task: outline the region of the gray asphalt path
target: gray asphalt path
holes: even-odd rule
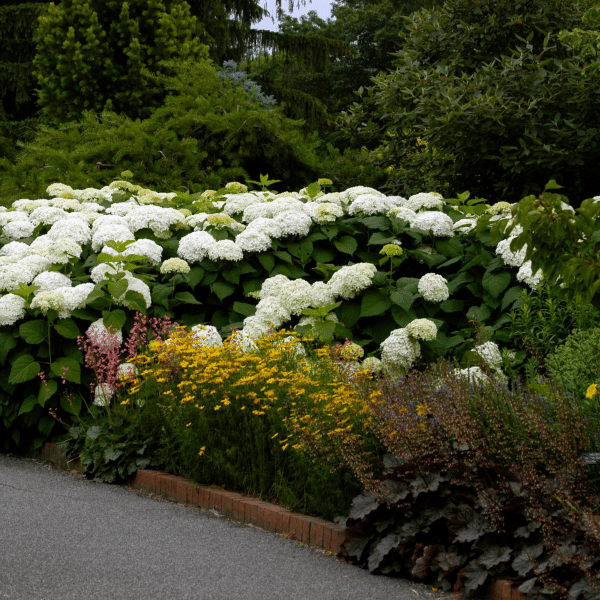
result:
[[[207,511],[182,506],[116,486],[90,482],[76,475],[61,471],[43,462],[0,455],[0,599],[21,600],[179,600],[188,599],[211,600],[430,600],[443,597],[428,587],[403,580],[377,576],[274,534],[227,520]]]

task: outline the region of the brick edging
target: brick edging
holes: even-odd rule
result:
[[[190,506],[215,511],[228,518],[240,522],[250,524],[318,549],[337,554],[346,536],[344,527],[317,517],[306,516],[252,497],[212,487],[199,485],[188,479],[160,471],[150,470],[138,470],[126,487],[158,495],[166,499]],[[496,580],[484,586],[483,593],[478,596],[484,600],[528,600],[528,596],[519,592],[514,582],[503,580]],[[53,443],[45,443],[41,450],[41,459],[53,463],[57,467],[83,473],[83,468],[79,460],[67,461],[63,449]]]

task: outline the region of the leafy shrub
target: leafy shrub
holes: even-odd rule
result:
[[[574,398],[581,400],[585,398],[587,388],[598,380],[600,376],[600,328],[575,330],[568,338],[565,343],[561,345],[553,352],[546,357],[546,365],[555,379],[563,385],[568,392],[572,394]]]
[[[70,122],[59,126],[42,128],[33,143],[25,145],[14,165],[6,160],[0,162],[4,171],[0,193],[4,202],[27,195],[32,198],[43,197],[48,183],[68,181],[75,188],[100,187],[108,184],[124,170],[129,170],[142,185],[167,190],[196,192],[209,188],[218,189],[228,181],[258,178],[268,164],[272,178],[283,180],[287,186],[300,188],[317,178],[316,140],[303,134],[298,123],[282,117],[278,110],[263,110],[241,87],[233,88],[220,79],[214,66],[208,60],[199,60],[193,63],[168,64],[169,72],[176,71],[177,77],[148,76],[154,86],[166,89],[169,94],[162,106],[153,110],[148,118],[139,121],[107,110],[98,115],[86,112],[79,122]],[[40,163],[46,167],[40,171]]]
[[[39,84],[39,104],[48,116],[59,121],[69,121],[79,118],[86,111],[99,112],[110,109],[134,118],[147,117],[151,109],[160,105],[164,99],[164,90],[153,81],[142,76],[143,70],[166,74],[173,71],[161,61],[170,60],[208,58],[208,48],[200,44],[196,35],[196,18],[191,16],[189,4],[176,0],[148,0],[125,3],[94,0],[69,0],[49,7],[47,14],[40,18],[40,24],[37,34],[38,49],[34,62]]]
[[[515,304],[511,313],[510,338],[515,342],[516,349],[525,350],[534,363],[537,370],[544,374],[546,369],[544,362],[546,357],[556,351],[557,346],[565,342],[568,336],[576,329],[589,328],[600,325],[600,314],[595,308],[580,297],[570,301],[558,298],[559,292],[545,281],[533,290],[523,289],[523,300],[519,305]]]
[[[466,188],[480,197],[505,199],[542,191],[545,180],[558,177],[578,204],[594,192],[594,181],[600,150],[596,133],[599,124],[594,98],[600,74],[597,66],[598,30],[590,19],[587,25],[582,18],[589,2],[490,0],[474,3],[467,0],[453,0],[439,7],[414,13],[407,20],[402,50],[398,53],[394,71],[377,75],[375,85],[362,93],[362,103],[351,110],[343,122],[350,135],[359,135],[365,145],[381,146],[382,162],[393,171],[387,186],[394,193],[412,193],[426,184],[450,196]]]

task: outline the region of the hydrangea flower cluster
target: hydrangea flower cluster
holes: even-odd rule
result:
[[[406,330],[410,336],[416,339],[421,339],[427,341],[432,341],[436,339],[437,335],[437,325],[432,321],[425,318],[415,319],[406,326]]]
[[[447,284],[447,280],[439,274],[430,273],[421,277],[418,284],[418,291],[426,301],[437,303],[447,300],[449,297],[449,290]]]
[[[421,355],[421,349],[418,341],[411,336],[406,328],[399,328],[391,332],[387,339],[381,343],[381,360],[389,365],[393,368],[401,368],[405,370],[409,369]]]
[[[223,341],[218,331],[214,326],[204,325],[197,325],[191,328],[191,332],[195,340],[195,343],[200,346],[211,347],[223,346]]]
[[[182,274],[189,273],[190,269],[189,264],[185,260],[177,258],[172,258],[163,262],[160,268],[160,272],[163,274],[179,273]]]

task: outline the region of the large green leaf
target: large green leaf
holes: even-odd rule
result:
[[[40,406],[44,407],[46,402],[57,390],[58,386],[56,380],[51,379],[46,382],[40,382],[40,387],[37,400]]]
[[[79,363],[75,359],[68,357],[61,357],[52,363],[52,372],[57,376],[63,378],[67,381],[78,384],[81,383],[81,368]]]
[[[146,300],[142,294],[134,290],[127,290],[124,295],[124,299],[129,309],[135,310],[143,314],[146,314],[147,307]]]
[[[464,307],[464,302],[459,299],[450,299],[440,303],[440,307],[444,312],[449,313],[462,311]]]
[[[235,292],[236,286],[224,281],[217,281],[210,285],[211,291],[216,294],[219,300],[223,300]]]
[[[185,291],[175,293],[175,300],[184,304],[197,305],[203,304],[195,298],[191,293],[186,291]]]
[[[29,413],[37,404],[37,400],[36,396],[32,394],[27,397],[22,403],[18,413],[18,415],[25,414]]]
[[[353,327],[360,317],[361,313],[361,305],[356,301],[346,301],[335,311],[338,318],[346,327],[351,328]]]
[[[4,365],[8,356],[9,351],[15,347],[16,347],[17,343],[12,334],[6,332],[0,331],[0,364]]]
[[[12,365],[8,383],[15,384],[22,383],[34,379],[41,370],[40,364],[34,361],[30,355],[22,355],[16,359]]]
[[[340,239],[332,241],[334,245],[338,251],[347,254],[351,256],[355,253],[358,247],[358,243],[355,238],[348,235],[343,235]]]
[[[151,296],[153,303],[161,305],[168,309],[168,302],[173,290],[173,286],[170,284],[155,284],[152,288]],[[204,271],[202,268],[202,276],[204,276]]]
[[[507,290],[503,297],[502,302],[501,308],[502,312],[506,311],[512,305],[523,298],[523,290],[525,289],[520,286],[513,286]]]
[[[201,266],[193,266],[188,273],[184,275],[184,278],[190,287],[193,289],[199,284],[203,277],[205,272]]]
[[[258,259],[261,264],[265,270],[269,273],[273,270],[275,264],[275,260],[273,256],[269,253],[262,253],[258,255]]]
[[[305,239],[300,242],[291,242],[287,244],[287,249],[290,254],[298,258],[302,263],[306,263],[312,255],[313,249],[313,243]]]
[[[109,282],[107,288],[109,292],[113,298],[117,299],[124,295],[128,288],[129,284],[127,279],[123,278],[115,282]]]
[[[256,306],[251,304],[239,302],[234,302],[233,306],[233,310],[238,313],[244,316],[253,316],[256,312]]]
[[[415,297],[417,297],[411,292],[407,289],[404,288],[400,289],[393,289],[390,296],[391,302],[401,307],[403,310],[408,311],[411,307]]]
[[[23,323],[19,326],[19,333],[27,344],[39,344],[45,341],[47,337],[48,322],[44,319],[37,319],[39,320],[30,321]]]
[[[113,332],[119,331],[124,327],[126,320],[126,315],[124,311],[120,309],[109,311],[103,311],[102,315],[103,317],[103,323],[105,328]]]
[[[366,317],[380,315],[384,313],[391,308],[392,302],[387,294],[382,293],[379,289],[368,289],[363,297],[361,305],[361,317]]]
[[[312,257],[316,262],[325,264],[333,262],[337,256],[336,252],[329,248],[314,247]]]
[[[74,321],[70,317],[65,319],[60,319],[54,324],[54,328],[57,333],[63,337],[67,339],[75,339],[81,334],[79,329]]]
[[[485,304],[479,307],[472,306],[467,313],[467,317],[470,321],[475,318],[481,323],[485,322],[491,314],[491,309]]]
[[[495,298],[497,298],[509,285],[511,278],[511,274],[505,270],[501,272],[487,272],[483,275],[482,282],[483,288]]]

